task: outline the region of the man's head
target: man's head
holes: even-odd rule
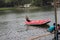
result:
[[[57,26],[60,26],[58,23]]]
[[[53,23],[54,27],[56,24],[57,23]]]

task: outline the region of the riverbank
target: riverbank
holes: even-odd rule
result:
[[[9,10],[15,10],[17,8],[0,8],[0,11]]]
[[[33,12],[37,10],[38,11],[51,11],[55,9],[52,7],[38,7],[32,6],[34,7],[22,7],[24,8],[18,7],[12,7],[4,8],[0,8],[0,11],[11,10],[22,11],[20,10],[25,11],[27,11],[25,12],[29,11]]]
[[[29,9],[38,9],[42,7],[25,7],[27,8],[23,7],[25,8],[15,7],[11,7],[13,8],[0,8],[0,11],[9,10],[18,10]]]

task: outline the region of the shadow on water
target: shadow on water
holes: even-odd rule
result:
[[[13,13],[24,13],[26,11],[23,9],[15,9],[17,10],[12,10]]]
[[[5,11],[0,11],[0,15],[2,15],[7,14]]]
[[[41,25],[37,26],[37,27],[42,28],[48,28],[50,26],[48,24],[45,24]]]
[[[49,6],[43,6],[42,8],[41,6],[41,11],[52,11],[53,9],[53,7]]]
[[[24,26],[30,27],[31,26],[41,28],[47,28],[51,25],[45,24],[41,25],[26,25]]]
[[[28,9],[27,7],[26,11],[32,12],[36,12],[43,11],[41,12],[46,11],[51,11],[55,8],[48,6],[43,6],[45,7],[40,7],[33,9]]]
[[[47,7],[43,7],[33,8],[18,8],[14,10],[9,10],[13,13],[18,13],[16,14],[23,13],[29,13],[42,11],[52,11],[53,9],[53,7],[45,6]]]

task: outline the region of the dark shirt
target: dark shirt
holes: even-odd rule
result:
[[[30,22],[31,21],[27,18],[26,17],[26,21]]]

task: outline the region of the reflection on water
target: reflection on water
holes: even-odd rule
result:
[[[25,31],[27,28],[26,28],[27,26],[24,26],[25,24],[24,24],[24,21],[25,21],[25,16],[28,15],[31,20],[38,20],[38,19],[51,19],[51,22],[49,23],[49,25],[52,25],[52,23],[54,23],[54,11],[41,11],[41,9],[36,9],[36,10],[34,9],[34,10],[22,9],[22,10],[6,10],[6,11],[0,11],[0,40],[4,40],[4,39],[7,40],[8,38],[7,38],[8,36],[7,35],[9,35],[12,32],[12,30],[14,31],[13,33],[15,33],[15,32],[20,32],[21,31],[22,32],[22,31]],[[58,16],[60,15],[60,11],[58,11]],[[15,35],[15,36],[17,36]],[[2,36],[4,36],[2,37]],[[59,18],[59,17],[58,17]],[[12,35],[11,35],[12,36]],[[3,38],[3,39],[2,39]]]

